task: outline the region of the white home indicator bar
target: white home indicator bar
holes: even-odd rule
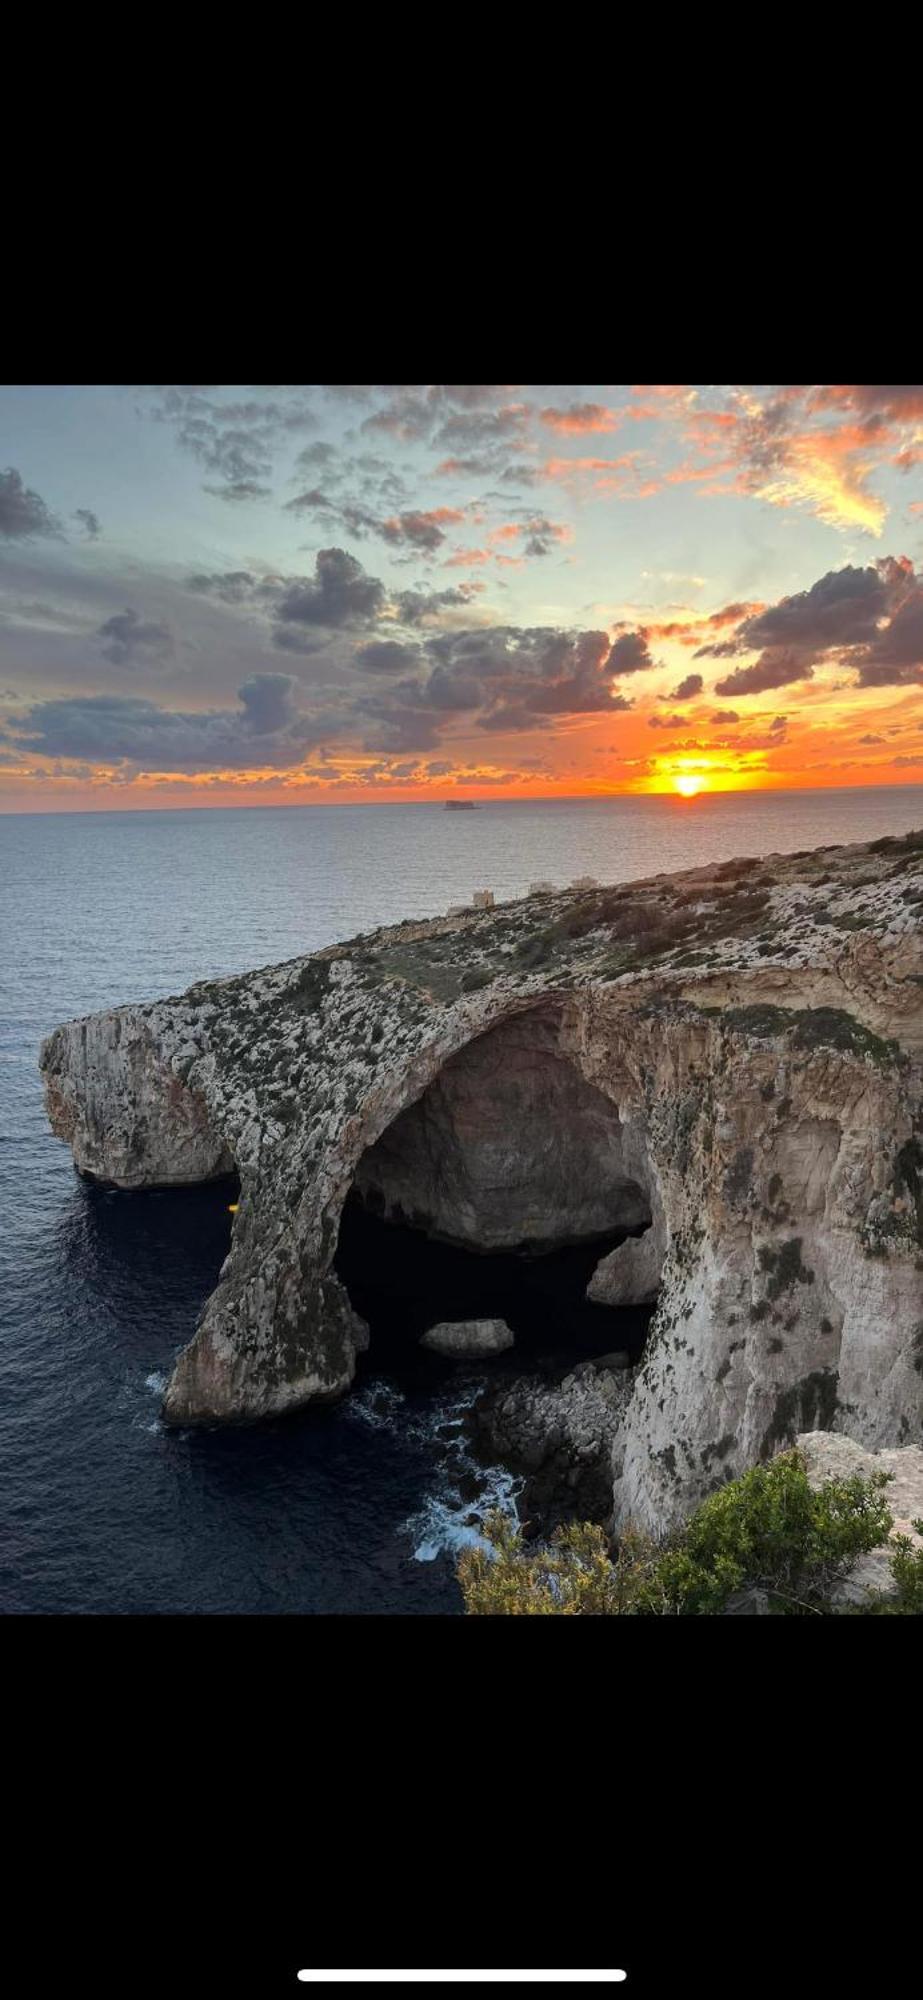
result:
[[[304,1970],[298,1970],[297,1979],[305,1983],[422,1983],[431,1982],[454,1983],[604,1983],[626,1981],[627,1973],[623,1970],[439,1970],[433,1971],[411,1970]]]

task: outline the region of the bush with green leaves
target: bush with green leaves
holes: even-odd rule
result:
[[[915,1547],[908,1535],[900,1534],[893,1537],[891,1569],[898,1593],[896,1609],[907,1614],[923,1615],[923,1548]],[[923,1537],[923,1518],[913,1519],[912,1525],[917,1533]]]
[[[629,1527],[613,1556],[600,1527],[584,1523],[559,1529],[547,1545],[525,1544],[519,1530],[500,1515],[488,1520],[486,1545],[467,1548],[459,1558],[458,1571],[467,1613],[478,1615],[717,1615],[737,1591],[754,1586],[767,1592],[772,1610],[792,1616],[824,1611],[832,1587],[857,1557],[887,1543],[893,1522],[884,1497],[885,1473],[829,1481],[818,1490],[811,1488],[802,1456],[793,1449],[729,1482],[701,1503],[683,1529],[661,1543]],[[892,1566],[902,1610],[923,1609],[923,1557],[906,1538],[896,1537]]]

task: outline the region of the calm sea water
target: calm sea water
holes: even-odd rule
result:
[[[451,1552],[475,1531],[478,1505],[512,1501],[514,1485],[502,1472],[478,1474],[484,1498],[470,1506],[471,1469],[459,1440],[460,1416],[479,1379],[471,1372],[426,1387],[373,1371],[358,1394],[336,1408],[245,1431],[175,1434],[159,1426],[159,1395],[177,1349],[187,1341],[228,1247],[227,1191],[209,1189],[129,1196],[86,1188],[44,1121],[37,1064],[40,1039],[59,1022],[114,1004],[177,993],[194,981],[281,960],[401,917],[439,912],[486,886],[508,898],[543,876],[561,885],[584,872],[609,882],[719,859],[877,837],[923,825],[923,787],[672,799],[488,803],[477,813],[449,814],[431,805],[0,817],[0,1609],[29,1612],[458,1612]]]

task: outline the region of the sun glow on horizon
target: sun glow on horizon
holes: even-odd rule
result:
[[[674,780],[674,788],[683,798],[690,798],[694,797],[706,788],[706,779],[701,775],[688,773],[677,776]]]

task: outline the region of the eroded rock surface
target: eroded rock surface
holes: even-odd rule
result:
[[[425,1095],[402,1113],[361,1160],[355,1186],[371,1208],[388,1219],[408,1222],[444,1239],[487,1250],[576,1242],[650,1220],[649,1202],[631,1169],[637,1168],[615,1105],[601,1089],[587,1082],[561,1047],[558,1013],[537,1011],[474,1039],[448,1061]]]
[[[442,1322],[428,1329],[421,1337],[420,1346],[453,1358],[475,1358],[507,1352],[514,1344],[514,1334],[502,1319],[490,1318],[457,1322]]]
[[[713,866],[608,888],[578,889],[378,932],[277,967],[195,987],[178,998],[115,1010],[56,1030],[41,1052],[49,1118],[83,1169],[128,1188],[199,1179],[236,1167],[242,1185],[229,1256],[193,1339],[177,1361],[164,1402],[168,1421],[191,1423],[247,1419],[344,1393],[368,1335],[332,1269],[342,1206],[352,1184],[388,1211],[477,1247],[579,1240],[599,1230],[651,1226],[593,1276],[623,1299],[659,1280],[658,1309],[611,1446],[615,1519],[668,1528],[710,1489],[809,1429],[835,1430],[872,1449],[919,1442],[923,1433],[923,834],[852,847]]]
[[[528,1475],[519,1510],[527,1529],[547,1534],[558,1522],[574,1515],[608,1523],[612,1515],[612,1445],[626,1414],[633,1390],[632,1370],[610,1367],[603,1363],[585,1362],[556,1382],[532,1374],[482,1393],[473,1411],[471,1425],[477,1444],[489,1455]]]
[[[653,1302],[659,1293],[666,1250],[666,1232],[661,1216],[639,1236],[630,1238],[600,1260],[587,1286],[587,1297],[593,1301],[610,1307]]]

